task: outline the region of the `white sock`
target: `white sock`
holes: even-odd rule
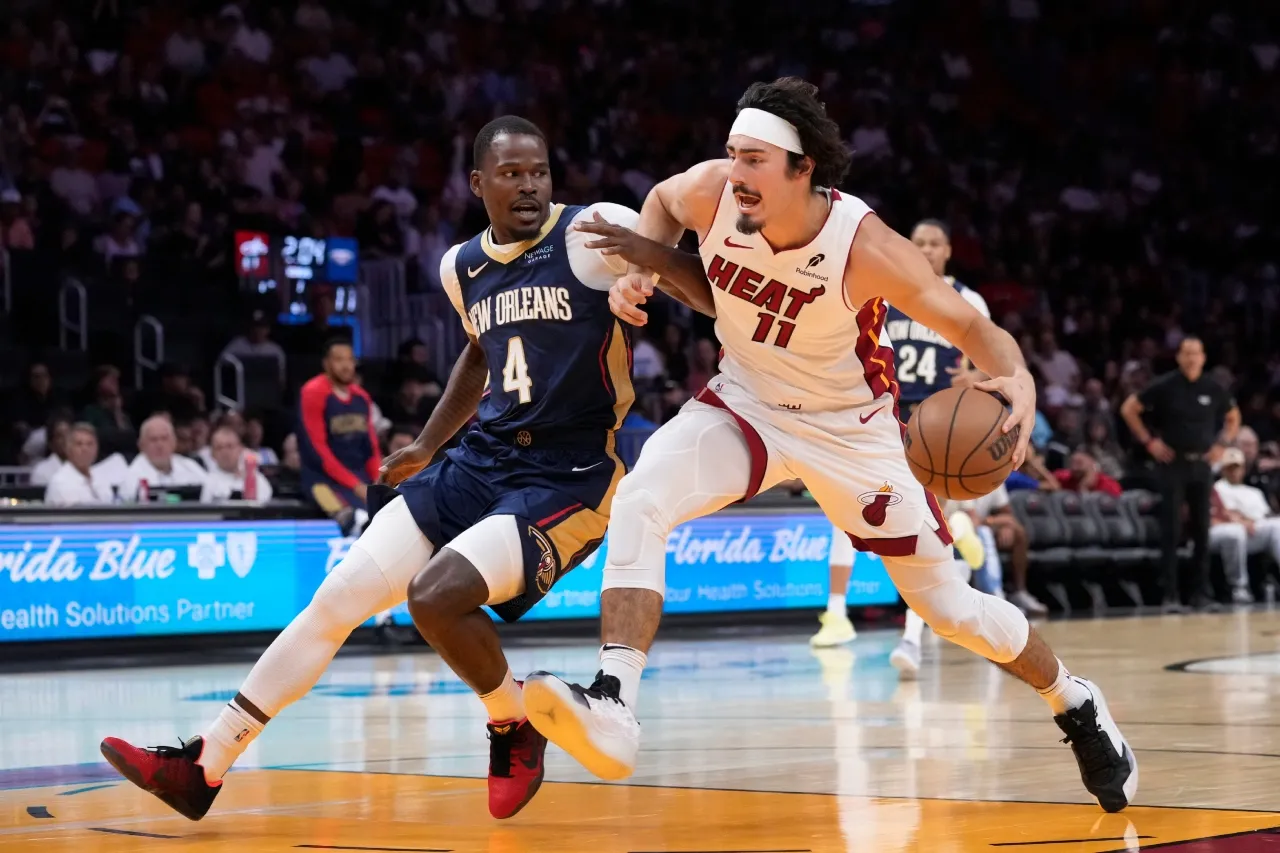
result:
[[[925,622],[914,610],[908,609],[906,612],[906,620],[902,639],[906,641],[914,643],[918,646],[921,644],[923,631],[925,627]]]
[[[1055,715],[1061,715],[1072,709],[1080,707],[1093,698],[1092,692],[1076,677],[1072,677],[1059,659],[1058,664],[1058,674],[1054,682],[1048,687],[1037,692],[1048,703]]]
[[[526,717],[521,688],[516,683],[509,668],[501,684],[492,692],[479,696],[487,711],[491,722],[502,723],[519,721]]]
[[[848,610],[846,596],[833,593],[829,595],[827,606],[827,612],[836,615],[847,618]]]
[[[234,700],[222,710],[214,723],[203,735],[204,747],[198,762],[204,770],[205,779],[209,785],[219,781],[249,745],[263,730],[265,725],[236,704]]]
[[[639,683],[648,658],[646,654],[634,648],[616,644],[605,644],[601,648],[599,655],[600,668],[604,673],[618,678],[620,682],[620,698],[634,712],[638,695]]]

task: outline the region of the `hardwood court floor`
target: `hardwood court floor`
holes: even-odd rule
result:
[[[341,658],[314,694],[281,715],[249,750],[204,822],[190,823],[110,773],[96,749],[107,733],[143,743],[169,743],[199,731],[235,691],[248,666],[228,665],[0,676],[0,851],[200,851],[379,850],[508,853],[783,853],[787,851],[925,851],[932,853],[1165,849],[1182,853],[1280,851],[1279,614],[1234,614],[1050,623],[1042,631],[1074,670],[1099,682],[1142,763],[1138,806],[1109,817],[1086,799],[1071,754],[1038,697],[984,662],[930,639],[920,682],[900,684],[886,660],[896,635],[867,632],[850,648],[814,654],[800,636],[667,641],[656,647],[642,692],[643,753],[629,784],[598,785],[554,748],[548,755],[548,783],[524,813],[505,823],[488,818],[484,789],[487,754],[480,705],[432,654]],[[512,652],[515,671],[544,668],[588,679],[596,666],[594,645],[551,643]]]

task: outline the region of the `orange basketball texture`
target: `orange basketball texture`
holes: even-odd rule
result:
[[[1003,402],[991,393],[971,388],[948,388],[930,396],[917,407],[907,426],[905,442],[906,455],[911,472],[924,487],[939,497],[956,500],[969,500],[988,494],[998,488],[1012,471],[1014,450],[1020,430],[1002,433],[1002,425],[1010,413]]]

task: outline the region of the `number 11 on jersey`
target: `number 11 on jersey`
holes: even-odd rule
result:
[[[503,390],[508,393],[517,392],[519,403],[524,404],[531,402],[532,381],[529,375],[522,339],[518,336],[512,336],[508,341],[508,351],[503,373]]]

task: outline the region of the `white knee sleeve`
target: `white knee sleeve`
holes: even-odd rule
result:
[[[523,549],[516,517],[511,515],[496,515],[486,517],[454,538],[447,547],[467,559],[483,577],[489,589],[488,605],[502,604],[515,598],[525,591],[525,582]]]
[[[325,579],[306,608],[292,620],[261,657],[239,691],[271,718],[304,695],[313,687],[352,631],[376,614],[405,600],[407,587],[394,589],[389,585],[387,577],[368,552],[358,544],[353,545],[340,563]]]
[[[434,546],[421,532],[403,497],[396,497],[374,517],[351,548],[351,553],[359,549],[366,553],[385,577],[387,585],[399,596],[392,604],[398,604],[406,599],[409,583],[426,566],[434,552]]]
[[[1026,646],[1029,634],[1029,624],[1019,609],[1006,601],[977,591],[958,576],[950,556],[945,559],[922,557],[888,558],[884,560],[888,572],[907,605],[913,610],[940,636],[997,663],[1014,661]]]
[[[648,589],[665,596],[666,541],[673,525],[661,508],[653,492],[635,482],[636,472],[632,472],[621,481],[612,508],[606,564],[603,573],[602,590],[614,588]]]
[[[385,573],[370,554],[357,542],[351,546],[346,556],[325,579],[314,595],[304,614],[310,611],[316,618],[318,632],[345,636],[368,619],[380,612],[394,607],[405,600],[407,587],[404,591],[393,589]]]
[[[688,519],[704,516],[742,498],[748,490],[752,457],[740,430],[729,413],[692,400],[679,414],[656,431],[645,444],[635,469],[622,479],[613,502],[608,533],[608,549],[602,589],[619,588],[649,589],[665,595],[666,539],[673,528]],[[767,475],[762,488],[773,484]]]

